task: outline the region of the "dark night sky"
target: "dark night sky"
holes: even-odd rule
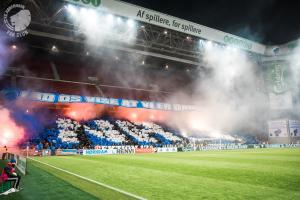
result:
[[[203,25],[223,31],[266,44],[281,44],[300,38],[300,2],[297,3],[298,0],[122,0],[131,3],[184,19]]]

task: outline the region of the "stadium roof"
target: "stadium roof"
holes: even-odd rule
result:
[[[220,45],[224,45],[228,44],[251,52],[255,52],[259,54],[263,54],[265,50],[265,46],[254,42],[197,24],[184,20],[161,13],[119,1],[111,0],[101,0],[99,5],[101,12],[111,13],[124,19],[123,21],[134,19],[138,21],[137,26],[138,32],[136,39],[135,44],[130,46],[107,38],[106,42],[103,46],[113,49],[132,53],[175,61],[187,64],[197,65],[201,65],[201,46],[203,46],[203,42],[210,41],[214,41]],[[57,40],[57,43],[71,43],[84,44],[86,38],[81,34],[79,29],[70,18],[66,6],[69,2],[78,3],[78,1],[68,0],[58,0],[54,3],[48,0],[32,0],[22,2],[31,10],[32,17],[32,21],[28,29],[30,36],[25,39],[29,44],[28,46],[39,48],[49,48],[49,43],[41,42],[45,39]],[[11,1],[3,2],[4,8],[8,6]],[[152,20],[147,19],[150,13],[152,13]],[[78,7],[86,6],[83,2]],[[87,5],[93,8],[96,7],[92,5]],[[175,20],[177,25],[180,24],[177,28],[175,24]],[[143,17],[141,14],[145,11]]]
[[[72,18],[69,8],[70,2],[79,2],[72,0],[52,0],[25,0],[21,2],[30,10],[32,17],[31,23],[28,29],[29,35],[17,41],[17,46],[22,46],[29,50],[24,57],[28,60],[25,62],[23,57],[19,58],[30,67],[30,73],[17,69],[15,64],[6,74],[18,77],[13,85],[32,87],[37,86],[37,92],[41,89],[35,81],[51,82],[55,91],[58,87],[61,93],[73,93],[78,91],[67,92],[65,88],[76,88],[75,85],[84,85],[84,90],[108,95],[110,90],[118,90],[117,95],[121,95],[121,91],[125,91],[124,98],[130,98],[126,92],[134,90],[136,94],[141,99],[150,95],[152,99],[162,99],[170,94],[175,90],[170,85],[177,89],[181,87],[193,92],[193,81],[199,73],[206,73],[205,66],[202,61],[203,45],[211,41],[223,47],[230,45],[243,49],[255,59],[265,52],[265,46],[239,37],[171,16],[120,1],[112,0],[102,0],[98,10],[106,17],[113,17],[115,23],[112,27],[127,26],[135,18],[134,27],[137,32],[134,43],[128,44],[116,39],[112,36],[104,37],[103,43],[95,49],[87,45],[87,33],[83,33]],[[134,70],[134,74],[139,74],[139,70],[143,69],[141,75],[146,74],[143,83],[128,83],[123,81],[123,68],[130,72]],[[108,69],[117,69],[120,74],[106,75],[97,73],[107,66],[112,66]],[[87,5],[83,4],[74,7],[80,12],[88,7],[97,9],[97,5]],[[106,25],[107,21],[96,20],[96,26]],[[41,62],[38,66],[32,62],[37,56]],[[13,1],[7,1],[2,3],[5,9]],[[180,24],[178,29],[170,24],[175,21]],[[117,24],[117,19],[121,19],[122,24]],[[91,21],[88,15],[85,23]],[[69,84],[69,87],[63,87],[62,84]],[[73,73],[64,73],[68,69]],[[38,68],[41,63],[44,68]],[[152,12],[152,20],[149,19]],[[72,62],[67,64],[66,60]],[[81,66],[86,66],[82,70]],[[151,84],[152,82],[160,84]],[[100,2],[95,0],[94,3]],[[36,74],[36,77],[31,74]]]
[[[184,3],[178,0],[142,0],[123,0],[123,1],[165,13],[200,24],[213,28],[268,45],[274,45],[283,44],[296,39],[300,37],[300,25],[297,20],[300,19],[300,14],[298,11],[298,1],[266,0],[253,0],[249,1],[233,0],[228,1],[220,0],[189,0]]]
[[[232,45],[238,48],[257,53],[262,54],[265,52],[265,46],[261,44],[227,33],[214,29],[179,18],[162,13],[138,6],[120,1],[112,0],[102,0],[97,4],[87,3],[89,4],[84,3],[80,1],[68,0],[64,0],[66,1],[77,4],[82,6],[86,6],[97,9],[102,9],[114,14],[135,20],[154,25],[164,28],[169,29],[189,35],[201,38],[219,43],[226,45]]]

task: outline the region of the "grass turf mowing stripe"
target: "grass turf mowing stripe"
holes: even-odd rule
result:
[[[46,157],[36,158],[42,161],[67,170],[85,177],[100,181],[107,184],[144,197],[148,199],[230,199],[234,200],[241,199],[267,199],[274,200],[289,199],[293,200],[300,199],[299,182],[299,171],[294,170],[300,163],[300,149],[272,149],[268,150],[264,149],[259,149],[255,150],[202,152],[177,153],[175,154],[168,153],[164,154],[122,155],[88,156]],[[291,162],[294,163],[293,168],[293,177],[288,167]],[[287,164],[284,168],[280,167],[283,163]],[[212,163],[212,158],[217,158]],[[251,158],[249,163],[246,158]],[[255,169],[253,164],[258,164]]]
[[[57,167],[43,162],[35,159],[29,158],[29,159],[42,164],[50,167],[55,169],[69,174],[75,176],[79,178],[93,183],[101,186],[112,190],[126,195],[134,198],[140,200],[147,200],[144,198],[136,195],[122,190],[108,185],[91,179],[84,177],[74,173],[68,171]]]
[[[33,165],[33,161],[29,161],[27,171],[28,169],[28,175],[22,177],[20,185],[23,189],[19,192],[10,194],[7,196],[1,196],[0,199],[3,200],[41,200],[39,199],[48,200],[58,199],[71,200],[75,199],[78,200],[95,200],[99,199],[96,195],[92,195],[86,192],[84,188],[80,189],[77,187],[75,187],[66,180],[64,180],[60,177],[55,176],[47,171],[41,168],[41,164],[35,162]],[[4,165],[1,160],[0,162],[0,167],[1,169]],[[56,174],[61,171],[55,170]]]
[[[45,174],[49,174],[49,175],[53,176],[61,182],[61,181],[65,182],[65,184],[73,187],[75,191],[74,190],[74,194],[70,193],[66,194],[68,198],[57,198],[60,199],[68,199],[72,200],[75,199],[79,199],[77,194],[75,194],[79,192],[77,191],[83,191],[92,197],[84,198],[82,199],[87,200],[91,200],[95,199],[108,200],[114,199],[123,200],[133,200],[134,198],[124,194],[116,192],[112,190],[82,179],[72,175],[53,168],[44,164],[30,160],[29,159],[29,164],[30,168],[35,167],[37,168]],[[49,184],[48,188],[56,187],[56,182],[54,186],[53,183],[49,182]],[[56,194],[54,196],[53,194],[51,200],[56,198],[61,194]],[[28,184],[28,187],[31,187],[32,184]],[[44,179],[47,181],[44,181],[48,183],[48,180]],[[57,190],[53,192],[55,193],[58,191]],[[39,195],[39,197],[40,197],[44,195]],[[36,198],[39,199],[41,198]],[[32,200],[34,199],[29,199]]]

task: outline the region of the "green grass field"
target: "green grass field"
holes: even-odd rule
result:
[[[34,158],[41,161],[82,176],[148,199],[255,199],[285,200],[289,199],[300,200],[300,149],[253,149],[247,150],[197,152],[154,154],[132,155],[88,156],[50,157]],[[49,199],[129,199],[133,198],[65,173],[35,161],[30,161],[28,167],[29,174],[22,180],[24,189],[20,192],[0,199],[24,199],[28,200]]]

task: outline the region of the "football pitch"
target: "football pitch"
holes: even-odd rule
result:
[[[249,150],[239,150],[175,153],[120,155],[90,156],[69,156],[32,158],[39,161],[29,160],[28,167],[28,175],[22,179],[23,191],[6,197],[1,196],[0,199],[25,200],[46,199],[53,200],[68,199],[72,200],[83,199],[183,199],[252,199],[264,199],[277,200],[300,199],[300,149],[251,149]]]

